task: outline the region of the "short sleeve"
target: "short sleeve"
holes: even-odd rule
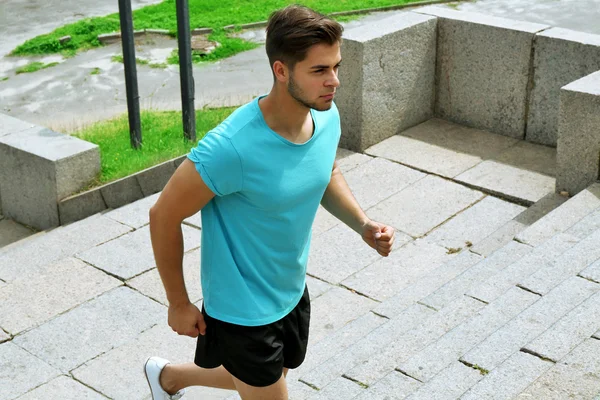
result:
[[[206,184],[213,193],[218,196],[223,196],[242,190],[243,178],[241,159],[237,151],[234,146],[228,138],[214,132],[209,132],[191,151],[188,157],[195,165],[196,169]]]

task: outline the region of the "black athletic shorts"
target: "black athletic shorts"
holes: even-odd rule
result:
[[[251,386],[262,387],[274,384],[281,378],[284,368],[292,369],[300,366],[305,358],[308,340],[310,313],[310,301],[307,287],[299,303],[290,313],[280,320],[267,325],[257,326],[241,326],[221,321],[210,317],[202,306],[202,311],[207,326],[205,334],[198,337],[194,363],[203,368],[215,368],[223,365],[234,377]]]

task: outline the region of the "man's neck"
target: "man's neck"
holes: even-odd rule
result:
[[[283,94],[279,93],[273,88],[270,93],[259,101],[259,106],[262,112],[267,125],[274,131],[294,143],[302,143],[309,139],[314,128],[312,125],[312,118],[310,114],[310,109],[300,104],[288,94]]]

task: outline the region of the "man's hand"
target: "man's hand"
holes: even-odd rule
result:
[[[395,228],[370,220],[362,226],[362,238],[368,245],[376,250],[382,256],[386,257],[391,253],[395,234],[394,229]]]
[[[196,338],[199,334],[204,335],[206,330],[206,326],[203,315],[195,305],[191,303],[188,303],[183,305],[170,305],[168,311],[168,323],[171,328],[180,335],[184,335]]]

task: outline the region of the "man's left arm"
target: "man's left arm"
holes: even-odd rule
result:
[[[321,201],[321,205],[329,212],[343,222],[360,235],[365,242],[383,256],[388,256],[391,251],[394,240],[394,229],[387,225],[369,219],[358,203],[351,191],[336,161],[333,168],[330,182]]]

